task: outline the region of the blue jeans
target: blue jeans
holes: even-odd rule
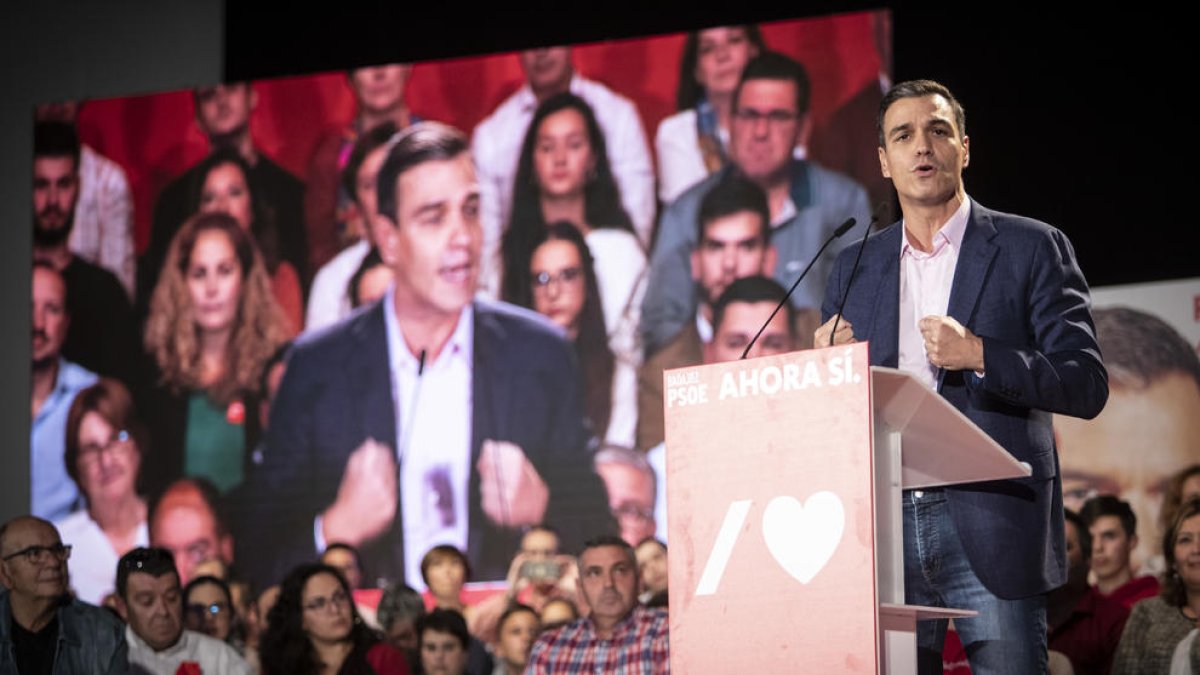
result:
[[[1009,674],[1030,675],[1047,672],[1047,635],[1045,594],[1017,600],[1005,600],[997,597],[985,588],[973,571],[958,536],[945,495],[941,490],[913,491],[903,493],[906,603],[910,604],[976,610],[978,617],[955,620],[955,626],[966,651],[973,675]],[[918,672],[924,675],[942,674],[942,651],[948,620],[940,619],[917,622]]]

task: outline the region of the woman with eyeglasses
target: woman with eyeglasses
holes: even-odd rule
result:
[[[98,606],[115,587],[114,571],[119,558],[133,548],[148,545],[147,504],[138,491],[142,454],[146,446],[144,429],[137,418],[130,392],[118,380],[101,378],[97,383],[79,392],[68,411],[64,460],[68,474],[86,499],[86,509],[78,511],[55,524],[65,542],[74,546],[76,554],[69,559],[70,578],[77,598]]]
[[[566,222],[579,232],[593,267],[595,286],[591,295],[602,311],[604,335],[612,357],[634,374],[642,356],[637,334],[646,268],[645,254],[634,233],[630,219],[621,204],[619,191],[609,166],[604,136],[588,103],[568,92],[551,97],[539,105],[528,130],[517,168],[510,221],[502,243],[504,275],[501,291],[503,300],[533,308],[535,279],[529,273],[535,250],[545,241],[550,224]],[[615,415],[604,425],[597,425],[594,430],[599,439],[627,447],[633,444],[636,421],[636,416]],[[592,391],[590,382],[587,398],[604,397],[607,393]]]
[[[264,675],[406,675],[410,672],[404,654],[384,641],[362,621],[355,609],[349,586],[336,568],[321,564],[306,564],[292,570],[281,585],[278,598],[268,614],[268,626],[261,640],[259,655]]]
[[[734,93],[745,65],[756,55],[767,50],[760,32],[756,25],[742,25],[710,28],[689,33],[684,46],[677,89],[677,113],[663,120],[659,125],[655,141],[659,173],[659,197],[664,204],[672,202],[684,191],[727,163],[727,148]]]

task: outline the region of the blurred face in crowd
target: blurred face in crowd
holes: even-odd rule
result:
[[[1175,537],[1174,548],[1175,568],[1189,594],[1200,592],[1200,514],[1183,520]]]
[[[533,92],[541,99],[556,93],[567,91],[573,72],[570,47],[549,47],[522,51],[519,56],[522,69]]]
[[[478,276],[482,234],[479,218],[479,190],[470,156],[465,152],[451,159],[427,161],[412,168],[400,175],[397,181],[397,213],[376,230],[382,258],[392,267],[395,277],[395,298],[397,312],[428,320],[456,318],[473,298]]]
[[[705,348],[705,363],[720,363],[739,359],[743,350],[774,310],[776,303],[768,301],[758,302],[732,302],[727,305],[720,325],[715,327],[713,339]],[[766,327],[748,356],[753,357],[783,354],[793,350],[793,337],[788,329],[786,310],[780,310]]]
[[[366,222],[373,222],[378,212],[378,199],[376,185],[377,175],[387,156],[387,145],[378,148],[367,154],[360,165],[356,175],[356,201]],[[374,232],[372,227],[364,227],[364,235],[370,243],[374,243]]]
[[[407,653],[415,653],[419,646],[419,642],[415,627],[415,618],[396,619],[386,633],[386,638],[389,643],[395,647]]]
[[[425,572],[430,592],[438,598],[457,598],[462,589],[465,582],[466,570],[461,561],[449,555],[438,555],[431,561]]]
[[[543,630],[547,630],[551,628],[571,622],[578,618],[578,614],[572,604],[565,600],[557,599],[546,603],[541,612],[541,621]]]
[[[1104,515],[1096,518],[1089,527],[1093,542],[1091,561],[1091,567],[1097,578],[1103,581],[1128,573],[1130,569],[1130,556],[1137,544],[1138,536],[1126,534],[1118,516]]]
[[[718,27],[699,31],[697,46],[697,60],[695,74],[696,81],[711,95],[730,95],[735,89],[743,69],[750,59],[757,55],[758,49],[750,42],[744,27]]]
[[[70,156],[41,156],[34,159],[33,168],[33,206],[35,241],[54,243],[65,241],[71,230],[79,189],[78,169],[75,158]]]
[[[200,213],[217,212],[225,213],[233,217],[243,229],[249,230],[254,220],[251,196],[246,177],[239,165],[231,163],[224,163],[216,166],[207,175],[201,192]]]
[[[585,550],[580,558],[580,591],[591,609],[591,616],[598,629],[606,631],[630,614],[637,602],[638,588],[638,573],[636,561],[631,553],[617,546],[602,546]]]
[[[1108,401],[1099,415],[1091,420],[1054,415],[1054,426],[1057,447],[1062,463],[1064,504],[1077,510],[1087,498],[1099,494],[1113,494],[1130,503],[1141,531],[1133,562],[1135,568],[1161,553],[1154,542],[1162,542],[1158,519],[1164,489],[1172,476],[1182,468],[1196,461],[1196,448],[1200,448],[1200,388],[1192,378],[1180,372],[1171,372],[1140,388],[1111,383]]]
[[[227,639],[232,629],[233,609],[223,590],[217,584],[205,583],[192,588],[185,600],[186,627],[190,630],[201,632],[222,641]]]
[[[356,557],[354,553],[344,548],[328,548],[321,557],[321,562],[337,569],[343,576],[352,590],[362,588],[362,574]]]
[[[551,114],[543,119],[537,131],[534,154],[534,168],[543,197],[562,198],[581,198],[589,175],[595,170],[595,160],[584,117],[578,110],[567,108]]]
[[[243,278],[243,271],[232,242],[224,232],[209,229],[202,231],[196,238],[187,267],[187,284],[192,305],[194,322],[201,333],[221,333],[230,331],[235,323],[239,309]]]
[[[349,638],[353,623],[353,615],[351,609],[351,600],[337,577],[328,573],[317,573],[308,579],[303,588],[301,601],[303,614],[302,619],[302,628],[314,644],[331,644],[341,642]]]
[[[66,306],[66,287],[61,275],[54,271],[43,267],[34,267],[32,278],[32,337],[31,348],[32,362],[36,365],[47,365],[58,358],[69,328],[69,318]]]
[[[776,258],[775,249],[767,244],[763,234],[768,225],[763,223],[760,215],[751,211],[744,211],[714,219],[705,226],[702,238],[693,252],[691,257],[693,278],[703,291],[706,302],[713,304],[731,283],[740,278],[756,275],[770,276],[774,270]]]
[[[391,64],[388,65],[362,68],[353,70],[350,76],[351,85],[359,105],[363,110],[376,114],[384,114],[395,110],[402,105],[406,86],[412,67],[406,64]]]
[[[233,83],[195,89],[196,118],[201,131],[211,138],[218,140],[227,137],[238,135],[248,130],[250,115],[257,103],[257,97],[250,83]]]
[[[632,546],[643,539],[654,534],[656,527],[653,517],[656,488],[652,474],[622,462],[601,462],[596,465],[596,471],[604,481],[608,492],[610,508],[617,519],[621,537]]]
[[[743,83],[734,111],[730,131],[730,158],[747,178],[763,185],[786,179],[788,167],[794,148],[799,140],[803,121],[797,107],[795,82],[789,80],[753,79]]]
[[[540,630],[540,622],[537,614],[531,611],[519,611],[513,613],[499,626],[495,654],[508,665],[508,672],[521,672],[525,665],[534,641]]]
[[[89,504],[114,503],[135,494],[140,462],[140,454],[135,442],[125,430],[115,429],[105,417],[92,410],[82,417],[78,431],[79,445],[77,468],[81,488],[87,497]]]
[[[118,611],[132,630],[155,651],[161,651],[175,644],[179,639],[183,630],[182,620],[183,602],[180,580],[175,574],[169,572],[158,577],[142,572],[131,572],[127,580],[126,596],[118,599]]]
[[[450,633],[445,633],[427,628],[421,635],[421,660],[423,671],[427,675],[460,675],[465,672],[467,660],[467,652],[457,637]]]
[[[230,563],[233,559],[233,541],[228,534],[219,534],[215,514],[208,508],[198,490],[186,483],[170,488],[159,502],[150,525],[151,545],[171,550],[180,572],[180,582],[185,584],[194,576],[197,566],[211,559],[219,559]]]
[[[15,520],[10,523],[0,544],[0,584],[9,591],[14,599],[19,598],[25,602],[50,601],[65,595],[69,580],[67,562],[69,551],[63,549],[59,535],[53,526],[38,519],[28,517]]]
[[[566,330],[569,338],[573,339],[578,335],[579,320],[586,296],[586,291],[583,265],[575,245],[570,242],[561,240],[550,240],[541,244],[535,251],[531,259],[530,271],[533,281],[533,297],[535,309]]]
[[[525,534],[521,541],[520,552],[530,559],[535,560],[548,560],[559,553],[559,543],[557,535],[553,531],[542,529],[532,529]]]
[[[643,590],[656,593],[667,589],[667,552],[663,546],[654,540],[647,540],[635,549]]]

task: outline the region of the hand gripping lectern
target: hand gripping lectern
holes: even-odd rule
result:
[[[672,670],[684,673],[916,673],[916,620],[972,615],[961,610],[904,605],[901,490],[1029,475],[1029,470],[937,394],[900,370],[870,367],[866,343],[768,357],[664,372]]]

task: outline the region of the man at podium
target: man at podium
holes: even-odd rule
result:
[[[903,492],[906,603],[976,610],[979,616],[954,621],[975,674],[1046,672],[1046,593],[1066,581],[1062,493],[1050,413],[1090,418],[1102,410],[1108,394],[1107,376],[1095,338],[1088,288],[1066,235],[1045,223],[988,209],[967,197],[961,176],[970,159],[963,108],[946,87],[926,79],[897,84],[884,96],[877,125],[881,170],[897,190],[903,219],[867,241],[852,286],[850,280],[859,245],[848,246],[839,257],[828,281],[822,312],[824,323],[814,336],[817,347],[869,339],[871,364],[902,368],[939,393],[1014,456],[1031,467],[1031,477]],[[918,624],[918,660],[920,673],[940,673],[946,619]]]

